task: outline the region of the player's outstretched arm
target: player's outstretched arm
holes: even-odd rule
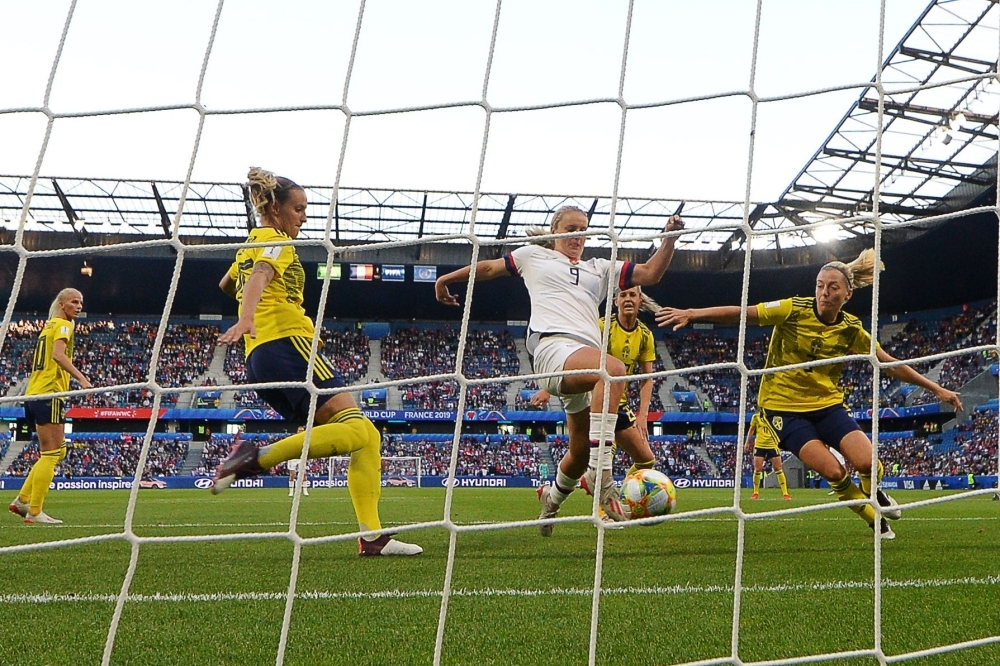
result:
[[[671,263],[677,236],[672,236],[662,240],[660,245],[654,253],[645,263],[636,265],[633,270],[631,281],[633,286],[649,286],[658,283]],[[678,215],[672,215],[664,229],[664,232],[680,231],[684,228],[683,219]]]
[[[910,366],[901,365],[883,369],[885,373],[904,382],[915,385],[931,392],[942,402],[949,403],[958,410],[965,410],[959,397],[959,393],[946,389],[936,382],[920,374]],[[876,355],[878,360],[884,363],[898,360],[880,348],[876,348]]]
[[[742,309],[740,306],[720,306],[715,307],[696,309],[680,309],[664,307],[656,312],[655,318],[659,327],[672,327],[675,331],[693,322],[705,322],[727,324],[734,324],[739,322]],[[756,306],[749,306],[747,310],[747,323],[752,324],[758,324],[758,314]]]
[[[448,288],[450,284],[468,281],[472,266],[466,266],[438,278],[435,284],[435,295],[438,302],[451,306],[459,306],[458,296],[451,294]],[[495,278],[509,275],[506,265],[505,260],[501,259],[485,260],[476,263],[476,282],[490,280]]]
[[[254,322],[255,312],[259,303],[264,290],[274,277],[276,273],[274,267],[268,263],[260,261],[255,264],[250,276],[243,287],[242,294],[241,315],[237,323],[220,336],[219,342],[223,344],[232,344],[238,342],[246,333],[252,338],[256,338],[256,330]]]
[[[230,277],[228,271],[220,281],[219,286],[224,293],[230,297],[236,299],[237,295],[236,290],[236,284]]]

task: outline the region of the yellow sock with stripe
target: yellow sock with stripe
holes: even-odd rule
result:
[[[870,474],[859,473],[861,490],[866,496],[870,497],[872,489],[872,479]],[[881,481],[884,474],[884,467],[880,459],[877,464],[877,473],[876,488]]]
[[[33,465],[26,478],[18,495],[19,500],[24,503],[29,503],[33,486],[34,473],[35,469]]]
[[[29,505],[31,514],[36,515],[42,511],[45,498],[55,474],[55,469],[61,457],[62,449],[42,452],[40,457],[31,470],[32,482]]]
[[[359,408],[349,408],[336,413],[327,424],[316,426],[312,429],[312,436],[309,449],[309,459],[323,458],[335,455],[349,455],[367,444],[367,433],[353,421],[358,420],[366,420]],[[259,449],[258,462],[263,469],[267,470],[283,462],[300,456],[305,442],[306,430]]]
[[[862,499],[863,500],[867,498],[858,486],[854,484],[849,475],[845,473],[844,477],[839,481],[830,485],[840,501],[846,501]],[[876,516],[875,511],[870,504],[848,507],[856,513],[870,525],[874,525]]]
[[[634,462],[627,472],[626,476],[632,475],[641,470],[648,469],[653,469],[655,464],[655,459],[645,462]]]
[[[343,410],[334,415],[327,424],[313,427],[308,458],[323,458],[335,455],[351,455],[348,467],[348,487],[359,523],[364,531],[381,529],[378,511],[378,503],[381,492],[381,457],[380,452],[381,438],[376,428],[362,413],[358,407]],[[290,459],[299,457],[305,442],[305,430],[259,450],[258,459],[260,466],[266,470]]]
[[[774,473],[776,477],[783,495],[789,495],[788,491],[787,482],[785,474],[782,469]]]
[[[764,475],[763,472],[754,472],[753,477],[753,494],[758,494],[761,487]]]

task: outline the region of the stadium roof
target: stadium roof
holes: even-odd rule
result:
[[[685,202],[683,211],[689,232],[678,241],[678,249],[720,251],[724,263],[746,244],[740,225],[747,219],[754,230],[769,233],[754,240],[754,248],[776,249],[809,246],[819,241],[851,238],[873,234],[875,186],[878,177],[880,219],[887,230],[895,227],[926,228],[927,218],[969,209],[996,190],[1000,83],[996,80],[1000,10],[993,0],[939,0],[932,2],[886,60],[880,72],[777,202]],[[32,194],[25,230],[76,233],[81,245],[101,243],[101,236],[169,237],[176,219],[181,237],[242,238],[254,220],[242,185],[229,183],[190,183],[180,217],[183,183],[50,177],[38,179]],[[431,241],[434,237],[469,233],[475,197],[470,193],[341,188],[332,213],[331,235],[334,242]],[[612,205],[611,197],[486,193],[479,198],[474,234],[484,240],[523,236],[527,226],[546,225],[551,212],[562,205],[576,205],[592,213],[592,228],[607,227]],[[626,247],[645,248],[682,202],[649,198],[622,198],[617,201],[615,228]],[[32,179],[24,176],[0,176],[0,229],[16,231]],[[321,238],[331,212],[332,186],[308,186],[309,219],[302,232],[305,238]],[[879,108],[883,114],[881,147],[877,144]]]

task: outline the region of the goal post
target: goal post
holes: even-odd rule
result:
[[[392,487],[422,487],[422,459],[418,456],[390,456],[382,458],[382,473],[383,483]],[[327,480],[331,483],[335,477],[346,477],[351,456],[332,456],[328,458]]]

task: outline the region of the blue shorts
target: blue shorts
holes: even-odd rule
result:
[[[804,445],[811,440],[818,440],[839,451],[841,442],[845,436],[854,431],[863,431],[842,404],[808,412],[794,412],[776,411],[761,409],[762,423],[778,441],[780,448],[797,456]]]
[[[312,339],[293,336],[261,344],[252,351],[246,363],[248,383],[305,381]],[[256,389],[258,396],[268,404],[286,420],[297,425],[305,425],[308,418],[310,395],[306,389],[301,387]],[[317,354],[312,379],[313,384],[318,388],[338,388],[347,385],[342,377],[321,355]],[[334,396],[329,394],[319,394],[317,398],[317,410]]]
[[[64,415],[63,411],[65,402],[65,398],[50,398],[52,399],[34,400],[27,400],[24,404],[24,409],[27,422],[30,428],[35,429],[37,425],[60,424],[64,423]]]
[[[636,418],[632,409],[626,405],[620,407],[618,411],[615,429],[615,433],[625,430],[633,426],[636,422]]]

